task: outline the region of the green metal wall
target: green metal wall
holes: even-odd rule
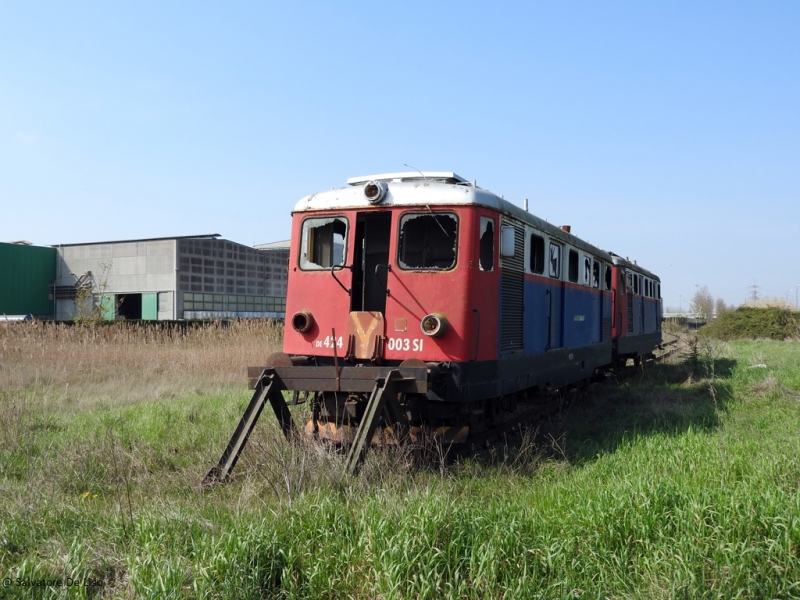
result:
[[[51,248],[4,243],[0,243],[0,314],[14,315],[29,314],[40,316],[53,316],[54,306],[50,294],[50,286],[55,282],[57,253],[56,248]]]

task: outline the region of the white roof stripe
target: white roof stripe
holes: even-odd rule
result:
[[[404,172],[388,173],[357,177],[349,178],[346,183],[349,185],[357,185],[371,181],[389,181],[398,180],[402,181],[415,180],[455,180],[453,182],[467,183],[467,180],[452,172],[429,171],[425,172],[411,171],[413,172]]]

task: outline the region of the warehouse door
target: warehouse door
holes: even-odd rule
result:
[[[140,320],[142,317],[142,293],[136,293],[132,294],[116,294],[116,303],[117,309],[116,313],[118,318],[130,320]]]
[[[157,320],[158,316],[158,310],[157,293],[142,293],[142,311],[141,320]]]

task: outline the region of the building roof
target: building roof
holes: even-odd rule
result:
[[[288,240],[284,240],[254,245],[254,248],[261,250],[266,250],[289,249],[291,246],[291,240],[286,239]]]
[[[91,242],[52,245],[52,247],[59,248],[59,247],[82,246],[108,244],[119,244],[124,243],[147,242],[175,240],[188,239],[216,239],[222,236],[220,234],[204,234],[200,235],[176,236],[169,237],[149,238],[136,239]]]

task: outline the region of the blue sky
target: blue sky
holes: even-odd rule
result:
[[[451,170],[517,203],[528,197],[531,211],[599,246],[630,258],[661,276],[665,304],[686,306],[699,285],[732,304],[741,304],[756,285],[760,296],[794,299],[800,276],[800,1],[777,2],[338,2],[0,3],[0,241],[29,240],[38,245],[210,233],[250,245],[289,237],[291,207],[305,194],[343,185],[347,177],[405,169],[405,162],[423,170]]]

